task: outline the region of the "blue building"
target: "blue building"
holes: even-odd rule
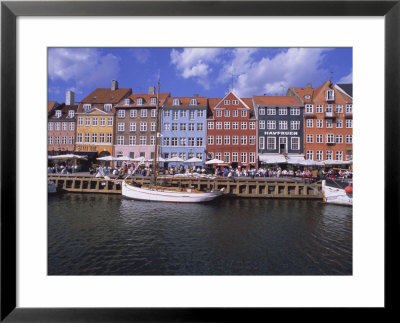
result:
[[[253,101],[258,121],[258,156],[261,164],[295,163],[297,161],[304,160],[304,151],[303,118],[304,106],[293,97],[283,96],[253,96]]]
[[[179,157],[185,160],[196,157],[202,160],[202,162],[196,163],[195,166],[204,166],[206,158],[206,123],[208,102],[206,97],[199,97],[196,95],[192,97],[169,97],[162,108],[161,129],[162,136],[161,145],[161,156],[166,159],[168,158]],[[170,162],[168,166],[175,166],[183,163]],[[187,164],[184,166],[193,166],[193,164]]]

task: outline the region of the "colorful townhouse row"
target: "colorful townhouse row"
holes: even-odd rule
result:
[[[110,88],[97,88],[79,103],[74,102],[74,92],[66,91],[66,102],[61,104],[54,102],[48,102],[48,154],[72,153],[86,155],[95,163],[96,158],[111,155],[117,157],[121,156],[154,158],[156,139],[159,138],[158,145],[161,157],[166,158],[180,157],[185,160],[194,157],[200,158],[203,162],[195,165],[204,165],[205,161],[215,158],[224,161],[223,166],[259,167],[260,164],[273,164],[305,159],[319,160],[352,160],[353,150],[352,94],[351,85],[335,85],[329,80],[315,89],[309,84],[304,88],[289,88],[285,96],[254,96],[250,98],[241,98],[233,90],[222,98],[209,98],[196,95],[189,97],[174,97],[168,92],[158,94],[158,101],[155,87],[150,87],[148,93],[132,93],[131,88],[119,88],[117,81],[113,80]],[[157,105],[160,113],[159,129],[157,129]]]

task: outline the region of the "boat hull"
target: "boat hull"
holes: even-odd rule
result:
[[[340,205],[351,206],[353,205],[353,201],[352,194],[347,194],[344,189],[336,188],[328,186],[327,186],[325,181],[323,181],[322,184],[323,201],[326,203]]]
[[[224,193],[220,191],[199,193],[187,192],[180,192],[172,191],[167,189],[163,190],[155,190],[146,188],[142,188],[134,186],[128,184],[124,181],[122,184],[122,195],[126,197],[138,200],[151,201],[167,202],[180,203],[198,203],[211,201],[223,194]]]

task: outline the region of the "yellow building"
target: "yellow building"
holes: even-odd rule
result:
[[[95,90],[82,100],[78,108],[76,115],[76,137],[75,150],[78,152],[88,152],[92,158],[113,155],[115,124],[114,120],[115,116],[115,105],[126,98],[131,94],[131,89],[126,88],[122,89],[118,89],[118,82],[113,80],[111,88],[99,88]]]

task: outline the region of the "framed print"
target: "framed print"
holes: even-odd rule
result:
[[[110,2],[4,1],[1,6],[2,24],[1,145],[1,320],[6,322],[33,321],[72,322],[97,321],[236,321],[239,315],[247,316],[263,314],[268,308],[326,308],[369,307],[391,309],[394,305],[390,292],[395,278],[393,258],[398,230],[398,139],[400,11],[399,1],[134,1]],[[177,67],[168,71],[187,75],[204,75],[214,68],[203,59],[189,70],[182,67],[184,48],[281,48],[298,47],[351,48],[356,103],[354,161],[359,167],[354,173],[356,186],[354,212],[349,231],[352,259],[348,268],[313,277],[312,270],[297,276],[289,271],[277,276],[261,273],[259,277],[234,271],[230,276],[201,271],[162,276],[146,271],[140,277],[140,270],[146,269],[146,262],[137,261],[141,266],[133,276],[117,270],[109,276],[94,265],[89,274],[75,269],[82,264],[73,264],[67,254],[82,254],[82,245],[72,244],[62,252],[47,249],[49,243],[58,240],[65,245],[71,237],[77,237],[76,224],[68,227],[70,236],[64,238],[49,236],[47,231],[52,223],[46,219],[48,195],[42,192],[42,169],[44,145],[51,145],[42,130],[43,115],[32,112],[48,100],[47,92],[54,84],[48,77],[47,59],[52,58],[52,49],[67,48],[112,48],[101,59],[102,64],[111,67],[119,66],[123,56],[115,54],[125,48],[169,48],[165,65]],[[94,112],[90,124],[107,127],[107,122],[93,100],[93,107],[82,99],[87,94],[80,93],[82,106],[75,111],[78,117]],[[300,138],[272,139],[266,136],[265,145],[283,150],[300,148]],[[117,106],[118,118],[125,118],[125,110],[119,108],[132,105],[134,99],[142,104],[146,96],[136,98],[126,90]],[[211,157],[247,164],[247,153],[221,154],[216,150]],[[118,126],[118,146],[135,145],[136,141],[127,131],[126,139],[122,134],[126,127],[120,122],[116,124],[110,126]],[[193,148],[189,155],[166,149],[160,157],[205,158]],[[128,127],[130,131],[148,131],[143,119],[153,117],[152,112],[138,112],[142,122]],[[214,105],[239,104],[244,112],[250,101],[227,97]],[[352,105],[341,105],[351,116],[335,123],[337,127],[352,128]],[[84,133],[81,140],[105,142],[108,136],[103,133]],[[329,224],[330,219],[325,217],[314,219],[306,211],[304,217],[310,225]],[[221,245],[236,242],[235,237],[221,236],[214,241],[210,236],[207,242]],[[79,202],[85,209],[104,201],[114,203],[104,198],[96,200],[86,197]],[[194,138],[189,138],[187,143],[172,137],[170,146],[187,145],[196,146]],[[344,246],[336,241],[321,254],[343,250]],[[331,138],[328,134],[322,139],[334,145],[353,138]],[[99,236],[111,245],[116,234],[105,231]],[[352,158],[352,150],[325,159],[344,160],[346,153]],[[130,70],[136,80],[146,74],[145,70]],[[149,51],[142,51],[135,59],[145,61],[149,56]],[[306,71],[311,71],[311,59],[300,62]],[[142,143],[157,141],[150,136],[136,139]],[[138,156],[152,158],[139,152],[128,152],[132,159]],[[231,145],[230,139],[217,137],[221,144]],[[168,249],[155,249],[150,252],[171,254]],[[210,60],[227,61],[227,56],[214,56]],[[193,96],[190,106],[201,101],[201,96]],[[61,216],[56,227],[66,225],[66,218]],[[223,261],[227,248],[213,262]],[[111,253],[125,254],[123,245]],[[182,131],[196,126],[188,121]],[[75,201],[69,200],[64,203],[67,210]],[[168,247],[180,250],[171,239]],[[178,131],[178,125],[171,121],[172,131]],[[247,146],[247,137],[236,140]],[[299,233],[303,222],[299,222],[294,232]],[[98,65],[79,74],[92,73]],[[231,70],[231,86],[233,91],[235,79]],[[285,122],[277,121],[280,128],[285,129]],[[91,99],[99,97],[101,91],[91,95]],[[197,131],[209,126],[197,124]],[[242,225],[239,231],[243,236],[246,225]],[[323,100],[329,100],[329,88]],[[129,112],[129,118],[136,117],[135,112]],[[314,261],[310,252],[308,265]],[[252,62],[254,70],[262,68]],[[118,83],[113,82],[114,90],[118,90]],[[278,115],[285,115],[284,109],[280,109]],[[312,142],[313,135],[303,139]],[[174,238],[179,232],[168,232]],[[282,91],[277,84],[273,91]],[[63,263],[66,271],[58,270]],[[160,53],[156,60],[164,60]],[[111,72],[106,78],[116,77]],[[131,221],[121,216],[120,221]],[[203,138],[199,143],[213,139]],[[73,56],[71,50],[64,55]],[[244,207],[239,203],[234,208]]]

